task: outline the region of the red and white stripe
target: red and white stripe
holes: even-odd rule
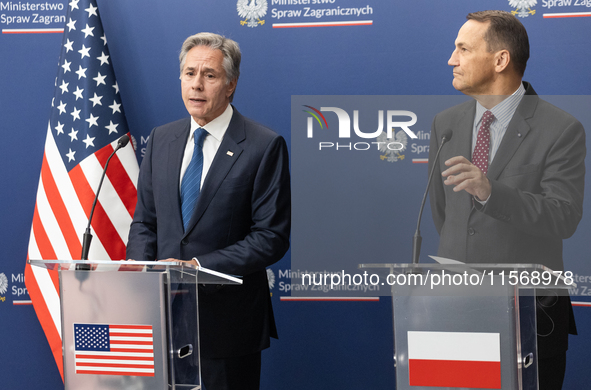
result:
[[[591,12],[573,12],[569,13],[545,13],[543,14],[543,18],[563,18],[584,17],[591,17]]]
[[[322,27],[331,27],[354,26],[364,26],[373,25],[373,20],[359,20],[357,21],[344,21],[322,22],[311,22],[289,23],[275,23],[271,26],[274,28],[299,28]]]
[[[2,29],[2,33],[5,34],[30,34],[51,33],[63,33],[64,29],[62,28],[57,29],[55,28],[40,28],[38,29]]]
[[[409,384],[415,386],[452,387],[501,389],[501,382],[500,333],[408,331],[408,340]]]
[[[110,351],[106,352],[97,352],[77,351],[75,357],[75,369],[77,374],[114,375],[147,376],[154,376],[154,358],[152,326],[141,326],[109,325],[110,343]]]
[[[88,157],[68,173],[60,155],[50,127],[48,126],[44,155],[38,189],[29,244],[28,259],[71,260],[80,259],[82,246],[82,235],[85,230],[96,191],[106,160],[116,146],[116,141]],[[93,237],[88,259],[101,260],[119,260],[125,258],[125,249],[129,227],[134,213],[137,191],[137,180],[139,169],[133,148],[130,143],[111,159],[95,211],[92,223]],[[27,265],[25,271],[26,286],[53,353],[56,362],[63,378],[60,305],[59,300],[59,284],[57,272]]]

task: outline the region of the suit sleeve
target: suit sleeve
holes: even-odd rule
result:
[[[585,132],[580,122],[572,119],[559,134],[547,153],[544,160],[537,166],[529,167],[533,170],[539,169],[539,187],[534,191],[522,190],[519,185],[510,186],[501,180],[491,180],[492,192],[489,200],[481,211],[492,217],[511,224],[530,235],[567,238],[573,235],[582,216],[585,168],[584,161],[586,153],[585,138]],[[525,171],[528,167],[522,167]],[[527,176],[523,175],[525,181]]]
[[[156,212],[153,193],[152,180],[152,150],[155,136],[155,128],[150,135],[146,150],[146,153],[141,164],[140,175],[138,179],[137,198],[137,204],[132,223],[130,227],[129,236],[127,245],[126,258],[140,261],[145,260],[155,260],[157,252],[157,235]]]
[[[233,275],[247,275],[255,271],[259,271],[281,259],[289,247],[289,240],[291,221],[291,196],[288,152],[285,140],[277,135],[269,144],[264,152],[254,178],[251,202],[252,212],[252,223],[248,234],[242,239],[224,248],[197,256],[202,266]]]

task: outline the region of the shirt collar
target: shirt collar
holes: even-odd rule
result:
[[[233,115],[233,109],[231,104],[228,105],[224,112],[219,116],[204,126],[199,126],[192,116],[191,119],[191,136],[196,129],[200,127],[205,129],[207,133],[213,137],[219,142],[221,142],[229,126],[231,119]]]
[[[514,93],[492,108],[490,110],[494,116],[496,121],[503,127],[507,127],[524,95],[526,92],[522,82]],[[487,109],[478,102],[477,101],[476,112],[477,123],[481,121],[482,116]]]

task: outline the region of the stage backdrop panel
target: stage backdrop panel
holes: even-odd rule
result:
[[[180,94],[178,52],[185,37],[200,31],[218,32],[239,41],[243,52],[242,72],[234,102],[240,112],[278,131],[292,147],[292,131],[306,131],[307,113],[292,117],[292,105],[297,96],[329,96],[454,95],[453,99],[463,99],[451,86],[452,70],[447,64],[458,30],[469,12],[487,9],[514,11],[529,31],[531,56],[525,77],[541,95],[587,95],[591,89],[589,38],[591,34],[590,2],[541,0],[525,9],[511,7],[509,0],[451,1],[312,0],[308,1],[266,0],[267,12],[251,19],[240,15],[237,0],[115,1],[97,0],[128,122],[141,161],[151,128],[187,115]],[[66,8],[75,6],[76,1],[49,0],[43,3],[0,1],[0,119],[1,205],[0,315],[2,319],[0,373],[3,388],[17,389],[59,389],[62,383],[25,289],[23,272],[52,96]],[[264,355],[262,389],[354,389],[358,388],[389,389],[394,388],[390,299],[382,297],[363,301],[319,302],[293,300],[291,288],[295,282],[290,253],[268,271],[280,337]],[[363,194],[371,199],[391,191],[385,218],[364,222],[363,236],[379,236],[377,261],[409,261],[412,232],[427,175],[426,164],[412,163],[412,159],[428,158],[425,149],[413,151],[410,140],[405,159],[397,162],[375,161],[383,170],[375,180],[379,189]],[[565,242],[565,268],[574,272],[579,289],[573,292],[575,301],[584,301],[591,290],[591,267],[588,242],[591,220],[587,211],[576,234]],[[572,338],[565,389],[580,389],[589,382],[590,308],[575,307],[580,335]],[[423,224],[423,255],[435,253],[438,239],[427,208]],[[417,130],[430,130],[430,113],[418,117]],[[291,152],[294,184],[298,182],[296,161],[302,158],[294,147]],[[352,201],[346,193],[333,195],[342,205]],[[377,114],[374,110],[366,129],[376,128]],[[346,218],[363,218],[362,209],[354,209]],[[300,245],[294,232],[293,254]],[[299,103],[318,108],[311,99]],[[590,210],[591,198],[587,196],[584,209]],[[292,127],[295,118],[304,122]],[[395,190],[382,187],[390,182]],[[429,144],[423,139],[416,146]],[[318,224],[330,225],[330,219]],[[335,163],[334,172],[342,168]]]

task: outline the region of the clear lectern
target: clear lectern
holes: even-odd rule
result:
[[[396,390],[443,389],[479,389],[538,390],[536,323],[536,296],[543,294],[568,294],[567,287],[573,286],[572,280],[565,280],[562,274],[539,265],[489,264],[361,264],[360,268],[369,269],[380,274],[380,280],[386,281],[391,288],[393,307],[394,339],[394,358],[396,369]]]
[[[58,271],[60,281],[61,331],[63,346],[65,389],[105,390],[110,389],[171,389],[175,390],[201,389],[199,349],[198,305],[197,297],[199,284],[242,284],[240,279],[217,272],[179,262],[99,261],[62,261],[30,260],[30,265]]]

